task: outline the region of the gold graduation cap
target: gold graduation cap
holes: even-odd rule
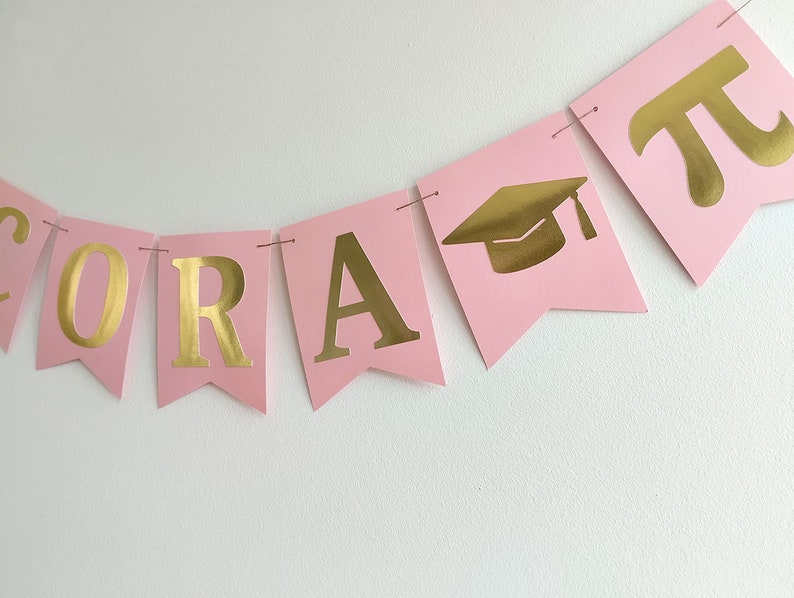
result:
[[[565,179],[502,187],[441,242],[445,245],[481,242],[485,243],[493,270],[498,273],[512,273],[537,265],[557,253],[566,243],[565,237],[552,211],[570,197],[574,200],[581,229],[585,239],[593,239],[597,234],[589,217],[578,198],[577,190],[587,181],[586,177]]]

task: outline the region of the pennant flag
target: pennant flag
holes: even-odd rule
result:
[[[22,305],[36,265],[58,215],[56,211],[0,179],[0,261],[0,345],[6,353],[9,350]]]
[[[280,232],[282,242],[294,239],[292,243],[283,243],[282,248],[291,303],[304,367],[313,407],[317,410],[362,372],[371,367],[443,385],[444,380],[419,262],[410,209],[399,209],[409,203],[407,191],[402,191],[289,226]]]
[[[574,112],[581,115],[597,107],[598,111],[581,120],[584,126],[617,171],[696,283],[702,286],[759,205],[794,198],[794,97],[794,80],[727,1],[719,0],[706,8],[571,105]]]
[[[153,234],[79,219],[64,217],[60,222],[46,283],[40,326],[36,369],[43,369],[77,359],[83,362],[116,397],[121,398],[132,329],[144,275],[150,258],[150,251],[142,248],[151,248],[155,238]]]
[[[559,112],[417,182],[434,235],[486,365],[492,367],[546,310],[553,308],[645,312],[645,304],[597,195],[564,114]]]
[[[161,238],[158,268],[158,405],[162,407],[211,382],[261,412],[266,413],[266,373],[265,356],[271,231],[248,231],[244,232],[180,235]]]

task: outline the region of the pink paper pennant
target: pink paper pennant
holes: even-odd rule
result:
[[[407,191],[401,191],[286,227],[280,231],[281,240],[295,240],[282,246],[289,292],[304,367],[313,407],[317,410],[367,368],[375,368],[443,385],[444,380],[419,262],[410,209],[396,209],[409,203]]]
[[[486,365],[493,366],[545,311],[551,308],[643,312],[647,309],[602,206],[563,113],[555,114],[417,182],[427,213],[444,260]]]
[[[80,359],[116,397],[121,399],[132,329],[144,276],[150,257],[150,251],[139,248],[151,248],[155,238],[154,234],[64,216],[61,222],[49,267],[40,324],[37,358],[37,370]]]
[[[56,211],[0,179],[0,261],[0,345],[6,353],[9,349],[22,306],[36,265],[58,215]]]
[[[617,171],[696,283],[703,285],[758,205],[790,199],[794,194],[794,130],[794,80],[727,1],[714,2],[572,104],[573,111],[580,115],[599,107],[581,121]]]
[[[160,243],[158,282],[158,405],[162,407],[211,382],[261,412],[266,413],[266,373],[265,354],[269,272],[271,231],[249,231],[244,232],[197,234],[162,237]]]

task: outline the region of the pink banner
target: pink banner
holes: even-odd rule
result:
[[[392,194],[296,224],[280,230],[281,241],[295,240],[282,246],[289,292],[304,367],[313,407],[318,409],[367,368],[375,368],[443,385],[444,380],[419,262],[410,209],[397,209],[409,202],[406,190]]]
[[[4,351],[8,352],[23,303],[36,265],[58,215],[56,211],[0,179],[0,255],[4,259],[0,259],[0,346]]]
[[[595,190],[564,114],[559,112],[425,178],[418,183],[433,232],[486,365],[492,367],[544,312],[551,308],[643,312],[647,309]]]
[[[727,1],[720,0],[707,7],[574,103],[571,107],[647,213],[698,286],[705,282],[758,205],[790,199],[794,194],[794,124],[794,80]]]
[[[210,382],[261,412],[266,413],[266,373],[265,354],[271,231],[198,234],[163,237],[160,241],[158,284],[158,404],[162,407]]]
[[[37,369],[43,369],[77,359],[83,362],[116,397],[121,398],[132,329],[143,279],[150,257],[150,251],[140,249],[152,247],[155,237],[150,233],[66,217],[59,222],[60,227],[50,263],[40,324],[37,360]]]

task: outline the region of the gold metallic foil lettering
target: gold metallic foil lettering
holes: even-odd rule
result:
[[[120,325],[125,309],[128,285],[128,272],[125,260],[118,250],[109,245],[98,243],[90,243],[82,246],[72,253],[65,263],[59,286],[57,308],[60,326],[66,337],[77,345],[88,348],[96,348],[102,346],[111,340]],[[84,337],[77,332],[75,325],[75,311],[76,299],[82,273],[88,258],[95,253],[101,253],[108,261],[108,281],[104,308],[97,329],[91,337]]]
[[[794,127],[785,114],[780,111],[777,126],[771,131],[765,131],[757,127],[744,116],[722,88],[750,68],[735,46],[729,46],[639,109],[632,118],[629,127],[629,134],[632,145],[638,156],[642,154],[648,143],[658,133],[665,128],[677,145],[685,162],[690,196],[695,204],[701,207],[710,207],[719,202],[724,192],[724,178],[716,162],[686,114],[697,105],[702,105],[738,148],[751,160],[761,166],[775,166],[786,162],[794,153]]]
[[[7,218],[14,218],[16,221],[16,227],[11,236],[15,243],[22,244],[29,238],[31,228],[29,220],[24,213],[17,209],[12,207],[0,207],[0,224]],[[7,300],[12,296],[10,292],[0,293],[0,302]]]
[[[337,237],[334,252],[326,320],[323,351],[313,359],[317,363],[350,355],[350,349],[337,346],[336,341],[337,326],[340,319],[364,313],[370,313],[383,336],[373,344],[376,349],[420,339],[420,333],[409,329],[386,290],[354,234],[350,232]],[[345,266],[364,300],[357,303],[343,306],[339,305],[341,297],[343,273]]]
[[[207,256],[172,259],[172,265],[180,271],[180,356],[171,363],[175,367],[209,367],[210,361],[200,355],[199,334],[199,318],[206,318],[211,322],[226,366],[231,367],[252,367],[252,361],[244,354],[233,322],[228,314],[242,299],[245,289],[245,277],[242,267],[233,259],[220,256]],[[212,267],[221,275],[221,296],[215,304],[208,306],[199,306],[199,272],[202,267]]]

